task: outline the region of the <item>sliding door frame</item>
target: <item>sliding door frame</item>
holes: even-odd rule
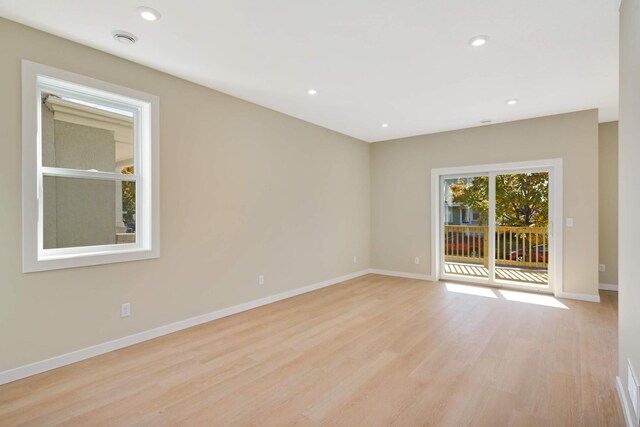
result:
[[[444,177],[453,176],[489,176],[489,199],[493,202],[489,204],[489,237],[489,254],[495,254],[495,219],[495,175],[517,173],[526,173],[531,170],[536,171],[544,171],[549,173],[549,208],[551,215],[549,219],[549,242],[551,246],[551,252],[548,266],[549,284],[548,292],[552,292],[558,297],[563,295],[563,163],[561,158],[552,159],[455,167],[431,169],[431,270],[434,280],[439,280],[445,276],[444,269],[443,245],[441,232],[444,221],[444,210],[441,201],[441,184]],[[522,289],[526,287],[495,280],[495,256],[489,256],[489,278],[485,280],[471,279],[456,277],[455,281],[467,281],[492,286],[509,287]]]

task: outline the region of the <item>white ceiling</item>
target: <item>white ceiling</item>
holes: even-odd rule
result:
[[[0,15],[308,121],[370,142],[426,133],[476,126],[484,119],[501,122],[593,108],[600,110],[600,122],[617,119],[618,55],[618,0],[195,0],[80,0],[0,0]],[[116,28],[138,35],[139,43],[127,47],[113,40],[111,34]],[[158,22],[143,21],[136,12],[136,6],[152,6],[163,15]],[[485,46],[473,49],[467,42],[475,35],[487,35],[491,38]],[[516,106],[506,106],[505,100],[516,97],[521,101]],[[319,92],[313,97],[306,93],[311,87]],[[379,125],[384,122],[391,124],[385,130]]]

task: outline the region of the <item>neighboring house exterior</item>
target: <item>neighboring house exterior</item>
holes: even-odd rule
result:
[[[480,219],[480,212],[475,212],[472,208],[453,202],[453,195],[449,185],[461,182],[470,183],[472,178],[453,178],[451,179],[445,179],[444,210],[445,208],[444,217],[445,225],[463,225],[474,226],[483,225],[479,223]]]
[[[43,94],[42,123],[42,150],[43,166],[121,173],[124,168],[133,165],[133,117],[50,95]],[[135,233],[127,233],[127,228],[123,220],[123,200],[122,181],[80,180],[69,178],[45,177],[43,183],[44,195],[43,218],[43,245],[45,249],[114,244],[135,242]]]

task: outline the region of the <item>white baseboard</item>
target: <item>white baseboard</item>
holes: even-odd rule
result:
[[[0,385],[14,381],[90,358],[178,331],[265,305],[343,282],[358,277],[369,274],[371,270],[363,270],[349,274],[259,299],[194,317],[110,341],[23,366],[0,372]]]
[[[601,283],[599,285],[599,289],[601,290],[614,291],[618,292],[618,285],[617,285]]]
[[[401,272],[388,270],[376,269],[370,269],[369,272],[375,274],[413,279],[430,281],[434,281],[434,277],[430,275],[422,274]]]
[[[598,295],[583,294],[559,292],[555,294],[555,297],[560,298],[571,299],[583,301],[599,303],[600,301],[600,296]]]
[[[631,407],[630,403],[627,399],[620,377],[616,375],[616,388],[620,401],[623,411],[627,427],[633,427],[634,423],[631,411]]]

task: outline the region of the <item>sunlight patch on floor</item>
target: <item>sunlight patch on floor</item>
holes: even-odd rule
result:
[[[507,301],[531,304],[556,308],[569,309],[568,307],[553,296],[527,292],[522,292],[503,289],[494,289],[487,287],[460,284],[456,283],[451,283],[445,282],[445,288],[450,292],[496,299],[501,296]]]
[[[500,290],[498,291],[506,300],[510,301],[526,303],[545,306],[566,309],[568,309],[568,307],[552,296],[539,294],[506,290]]]
[[[446,289],[451,292],[473,295],[491,298],[497,299],[497,297],[493,290],[489,288],[450,283],[445,283]]]

